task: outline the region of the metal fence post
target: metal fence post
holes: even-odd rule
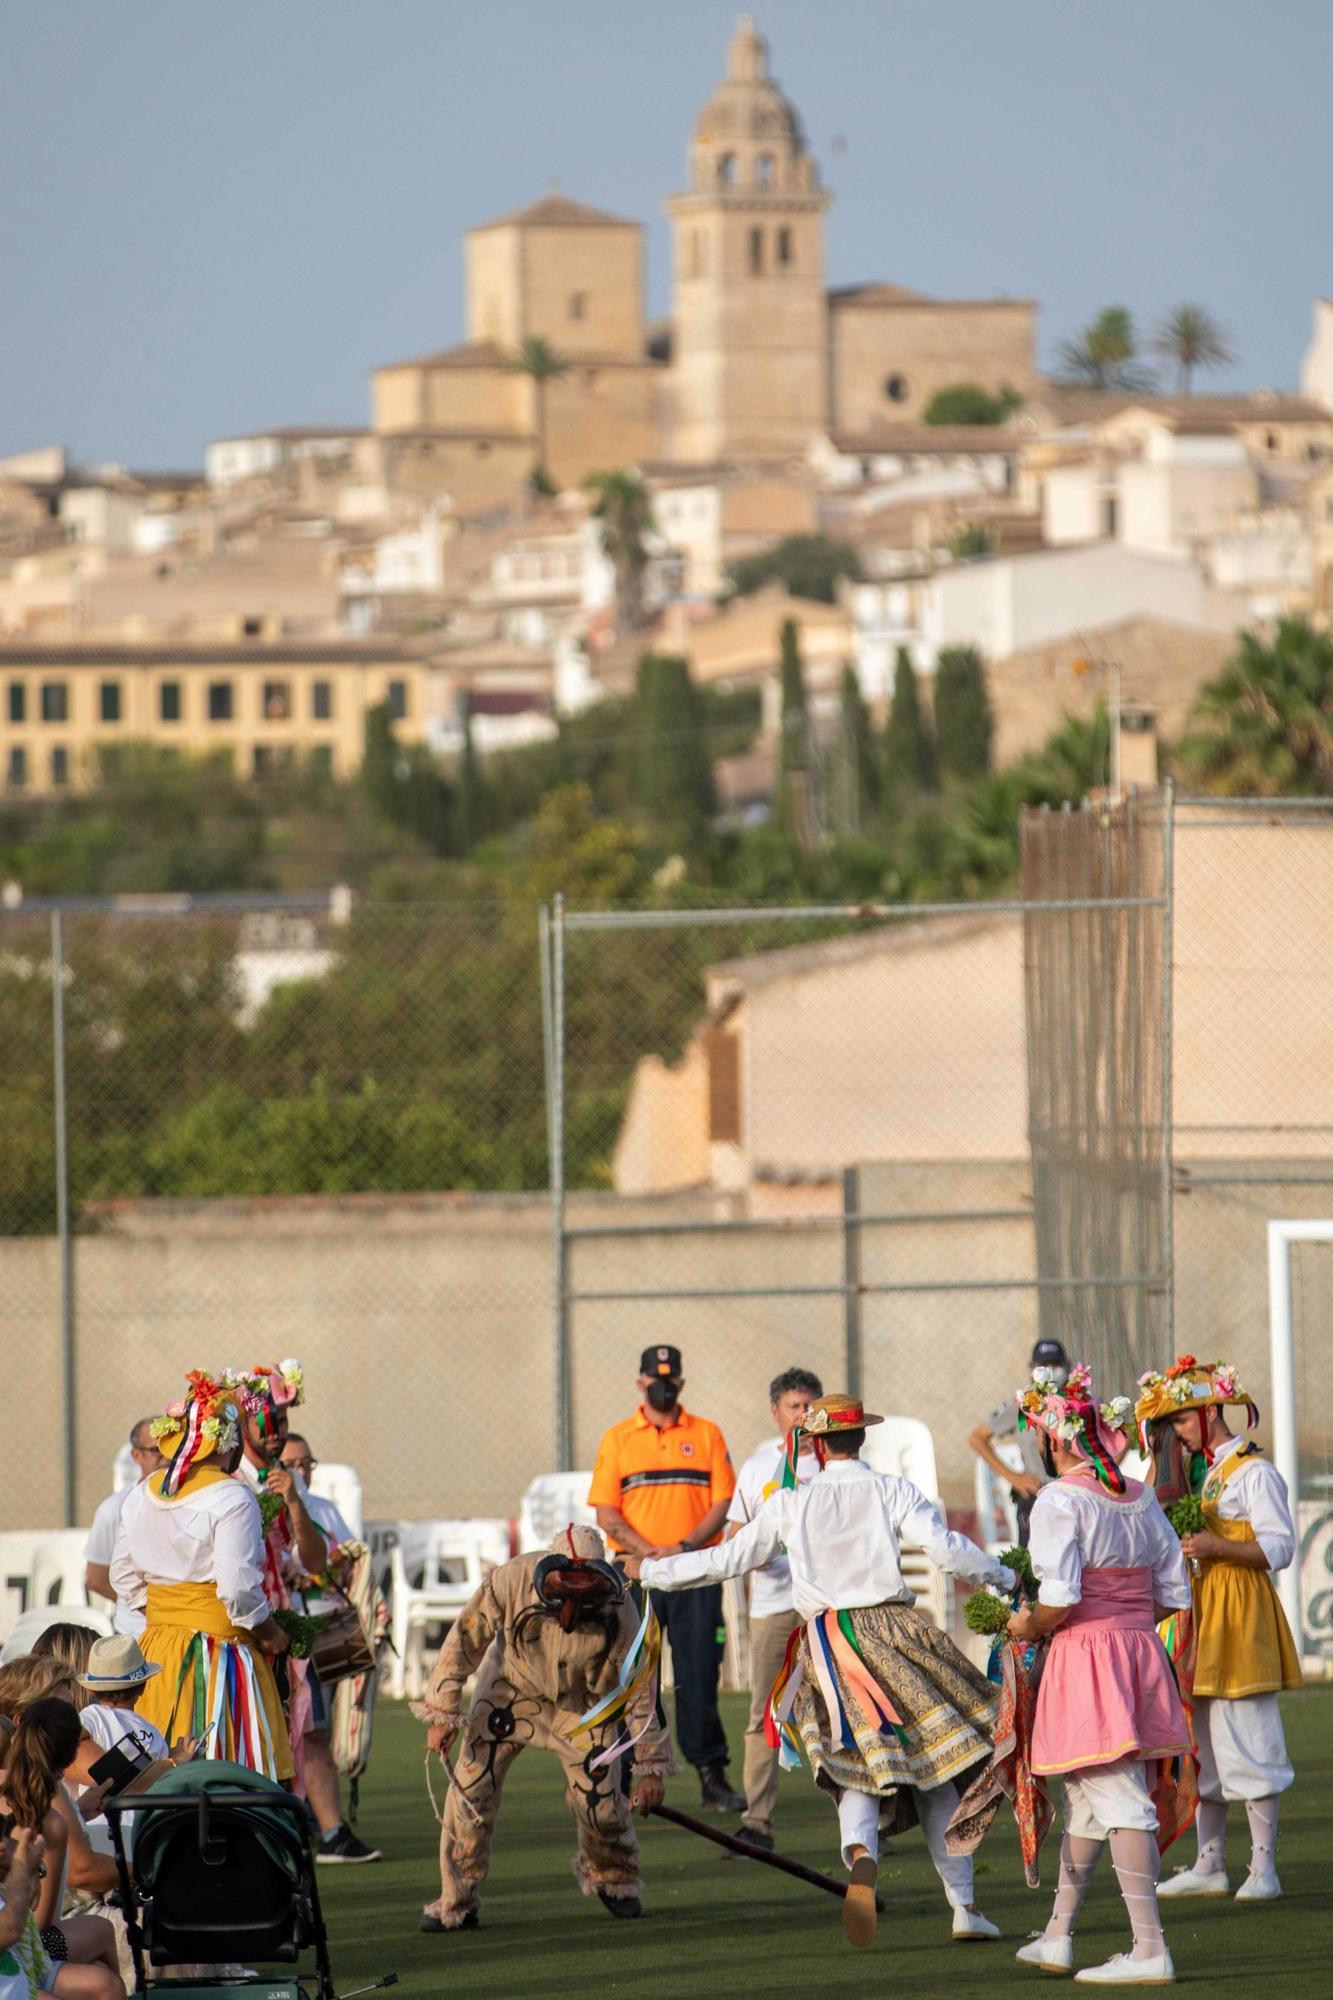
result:
[[[862,1392],[863,1358],[862,1349],[861,1250],[860,1168],[852,1166],[844,1169],[842,1177],[842,1236],[843,1252],[845,1388],[848,1395],[859,1396]]]
[[[63,1493],[64,1525],[72,1528],[78,1521],[77,1486],[76,1334],[73,1251],[70,1227],[64,995],[65,970],[62,915],[57,907],[51,916],[51,959],[53,1039],[53,1071],[56,1214],[60,1281]]]
[[[1174,846],[1175,782],[1168,778],[1164,787],[1162,953],[1162,1113],[1162,1264],[1164,1279],[1164,1354],[1169,1357],[1175,1354],[1174,1310],[1175,1306],[1174,1226],[1174,1106],[1173,1102]]]
[[[572,1470],[574,1460],[573,1418],[569,1322],[568,1245],[565,1208],[565,918],[563,894],[556,893],[550,926],[551,1048],[550,1173],[553,1235],[556,1427],[555,1442],[557,1471]]]

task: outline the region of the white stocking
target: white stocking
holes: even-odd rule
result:
[[[1047,1940],[1063,1939],[1072,1936],[1077,1915],[1105,1843],[1071,1835],[1067,1831],[1062,1838],[1056,1899],[1044,1935]]]
[[[1266,1798],[1246,1801],[1246,1811],[1250,1829],[1252,1846],[1250,1870],[1254,1876],[1270,1876],[1276,1873],[1276,1854],[1279,1802],[1278,1796],[1273,1795]]]
[[[1199,1849],[1194,1870],[1200,1874],[1222,1873],[1225,1867],[1224,1847],[1227,1812],[1226,1801],[1201,1798],[1198,1803],[1196,1818],[1196,1835]]]
[[[1159,1859],[1155,1835],[1142,1829],[1116,1828],[1110,1832],[1110,1843],[1115,1871],[1130,1919],[1133,1936],[1132,1958],[1140,1959],[1160,1956],[1165,1950],[1165,1940],[1161,1925],[1156,1889],[1159,1869]]]

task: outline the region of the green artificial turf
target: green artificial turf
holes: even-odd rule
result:
[[[437,1829],[427,1797],[423,1769],[424,1732],[401,1704],[384,1703],[376,1716],[374,1755],[361,1789],[359,1832],[385,1851],[382,1865],[318,1870],[339,1993],[393,1969],[405,1996],[437,1994],[456,2000],[524,2000],[524,1996],[640,1995],[670,1999],[835,1993],[841,1996],[948,1995],[950,2000],[993,2000],[998,1992],[1031,1992],[1041,1977],[1014,1962],[1013,1950],[1046,1919],[1054,1889],[1059,1830],[1043,1849],[1043,1887],[1025,1890],[1012,1820],[999,1818],[977,1859],[977,1901],[1005,1933],[998,1944],[953,1945],[944,1897],[917,1831],[896,1843],[880,1872],[888,1903],[874,1947],[855,1953],[843,1942],[836,1899],[751,1861],[726,1859],[719,1849],[670,1824],[650,1821],[642,1831],[645,1917],[620,1923],[578,1892],[569,1868],[574,1842],[555,1758],[530,1750],[517,1759],[507,1786],[479,1931],[432,1938],[415,1929],[422,1903],[438,1894]],[[1210,1986],[1210,2000],[1281,1992],[1282,2000],[1326,2000],[1333,1988],[1333,1842],[1329,1807],[1333,1775],[1333,1687],[1282,1699],[1297,1782],[1283,1801],[1279,1863],[1285,1894],[1279,1904],[1177,1903],[1162,1906],[1179,1982]],[[803,1771],[782,1776],[777,1835],[785,1853],[828,1872],[838,1871],[836,1813]],[[1105,1854],[1079,1927],[1075,1965],[1095,1963],[1128,1946],[1128,1927]],[[1233,1807],[1227,1856],[1234,1886],[1243,1872],[1249,1844],[1242,1808]],[[668,1784],[668,1803],[698,1811],[694,1774],[686,1771]],[[724,1702],[731,1742],[740,1746],[745,1702],[734,1695]],[[1192,1833],[1166,1857],[1166,1870],[1193,1858]]]

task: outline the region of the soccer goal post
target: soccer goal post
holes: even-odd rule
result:
[[[1293,1296],[1293,1245],[1317,1241],[1333,1244],[1333,1220],[1275,1220],[1268,1223],[1271,1399],[1273,1458],[1287,1485],[1293,1516],[1298,1525],[1296,1560],[1274,1580],[1299,1650],[1304,1654],[1300,1575],[1300,1492]]]

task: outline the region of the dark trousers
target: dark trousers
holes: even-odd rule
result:
[[[675,1730],[682,1756],[692,1766],[726,1765],[728,1747],[718,1708],[718,1678],[724,1647],[722,1585],[716,1584],[670,1593],[650,1592],[651,1602],[671,1647],[675,1687]]]
[[[1015,1504],[1015,1510],[1018,1528],[1018,1545],[1025,1549],[1029,1546],[1030,1522],[1035,1496],[1026,1496],[1011,1488],[1011,1496]]]

